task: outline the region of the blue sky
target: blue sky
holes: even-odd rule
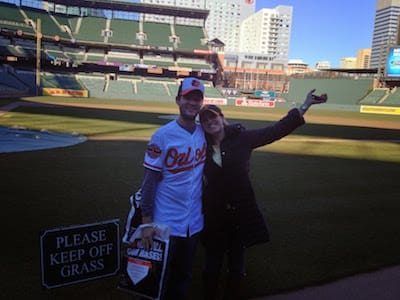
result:
[[[274,8],[279,5],[288,5],[293,7],[293,15],[290,47],[289,50],[289,59],[301,59],[311,67],[314,67],[316,62],[321,61],[330,61],[332,67],[338,67],[342,57],[355,57],[359,48],[371,48],[375,13],[376,0],[256,0],[256,9],[257,11],[263,8]]]

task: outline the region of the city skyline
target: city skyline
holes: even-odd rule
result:
[[[293,7],[293,14],[291,38],[289,50],[289,59],[300,59],[310,67],[314,67],[317,62],[324,61],[329,61],[332,67],[338,67],[340,63],[340,59],[346,57],[356,57],[358,49],[365,48],[371,48],[375,15],[376,0],[338,0],[334,1],[322,0],[318,1],[312,0],[256,0],[256,7],[257,11],[263,8],[274,8],[279,5],[288,5]]]

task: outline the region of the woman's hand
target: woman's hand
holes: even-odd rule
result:
[[[326,93],[319,95],[321,96],[315,95],[314,96],[315,88],[308,93],[306,98],[303,104],[300,106],[299,111],[303,116],[305,112],[306,112],[311,105],[324,103],[327,102],[328,97]]]
[[[319,104],[324,103],[327,101],[328,97],[326,93],[319,95],[321,96],[315,95],[314,96],[315,88],[308,93],[305,101],[304,104],[310,106],[314,104]]]

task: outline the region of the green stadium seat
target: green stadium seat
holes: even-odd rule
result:
[[[50,56],[56,58],[64,59],[68,59],[68,58],[64,53],[64,52],[60,50],[56,51],[58,50],[45,50],[46,53]]]
[[[79,80],[89,92],[89,97],[100,98],[125,99],[129,100],[134,98],[134,90],[133,81],[130,79],[106,80],[105,76],[96,76],[78,75]]]
[[[381,104],[383,105],[392,106],[396,106],[400,107],[400,88],[397,87],[390,91],[388,96],[387,97]]]
[[[35,90],[35,73],[26,71],[17,71],[12,68],[11,69],[3,67],[5,68],[0,68],[0,83],[1,87],[0,89],[2,95],[6,95],[7,92],[12,92],[12,95],[16,93],[25,95],[32,94]]]
[[[94,62],[92,63],[99,62],[104,62],[105,60],[105,55],[103,50],[101,50],[91,49],[86,52],[85,55],[84,61],[89,62]]]
[[[67,39],[69,40],[71,38],[69,34],[61,29],[48,13],[42,10],[37,10],[24,7],[23,10],[27,16],[35,25],[36,27],[37,19],[41,19],[41,31],[44,36],[53,37],[58,36],[61,38]]]
[[[4,29],[8,29],[13,31],[17,31],[20,30],[24,33],[34,34],[34,31],[31,25],[25,22],[24,17],[16,6],[14,5],[9,4],[5,3],[0,3],[0,28]]]
[[[103,90],[105,86],[105,81],[104,76],[100,77],[101,76],[96,76],[78,75],[77,77],[80,82],[84,85],[85,89],[89,91],[89,96],[91,97],[98,98],[102,98],[106,97],[105,93]]]
[[[113,51],[109,51],[107,55],[106,56],[106,60],[107,62],[125,64],[130,65],[139,64],[140,62],[140,58],[138,54],[130,52]]]
[[[202,27],[191,26],[181,25],[176,25],[174,26],[175,30],[175,34],[179,37],[178,49],[181,50],[186,50],[191,51],[195,49],[197,49],[208,50],[208,46],[202,43],[202,39],[206,38],[205,37],[204,32]]]
[[[360,104],[378,104],[380,100],[388,94],[388,89],[384,88],[377,88],[373,90],[370,93],[360,101]]]
[[[157,56],[151,55],[153,56],[144,56],[143,59],[143,64],[145,64],[151,66],[155,66],[167,68],[173,66],[175,66],[175,64],[172,56]]]
[[[84,89],[80,83],[75,77],[74,75],[65,75],[49,73],[48,74],[47,72],[42,74],[41,79],[41,86],[44,88],[58,88],[76,90],[82,90]]]
[[[148,81],[136,81],[137,92],[135,98],[143,100],[156,101],[169,101],[173,100],[175,95],[174,96],[170,95],[170,91],[167,83]]]
[[[143,25],[143,31],[146,35],[148,40],[144,40],[144,45],[147,45],[155,47],[173,47],[173,45],[169,40],[170,35],[171,37],[171,25],[169,24],[160,23],[144,22]]]
[[[177,63],[179,67],[189,68],[193,70],[199,70],[203,69],[207,70],[211,70],[212,68],[205,60],[190,58],[185,58],[181,57],[177,59]]]
[[[63,30],[63,29],[67,31],[64,32],[68,33],[68,36],[64,38],[66,38],[70,39],[71,37],[68,32],[69,31],[72,35],[72,30],[70,26],[69,17],[65,16],[67,15],[58,14],[54,14],[54,13],[50,15],[54,18],[54,22]]]
[[[120,79],[116,80],[110,80],[108,85],[107,87],[106,94],[108,94],[110,98],[119,99],[132,99],[134,94],[132,80],[125,80]]]
[[[109,43],[115,44],[134,45],[138,45],[140,44],[136,37],[136,33],[139,32],[139,21],[128,20],[116,19],[112,19],[111,22],[110,29],[112,32],[112,36],[108,40]]]
[[[78,64],[82,63],[85,59],[85,50],[80,48],[68,48],[64,47],[63,52],[66,57],[70,59],[75,63]]]
[[[289,85],[288,101],[297,103],[301,103],[304,99],[306,95],[310,90],[315,89],[317,94],[324,93],[328,93],[328,103],[338,105],[358,105],[361,99],[366,96],[373,86],[373,79],[342,79],[344,78],[334,79],[317,78],[307,79],[291,78]]]
[[[218,89],[211,86],[209,86],[205,85],[205,96],[211,98],[224,98],[224,97]]]
[[[106,29],[106,19],[99,17],[83,17],[81,18],[71,18],[69,22],[72,22],[71,26],[75,25],[73,34],[77,41],[87,41],[103,43],[104,41],[103,31]]]

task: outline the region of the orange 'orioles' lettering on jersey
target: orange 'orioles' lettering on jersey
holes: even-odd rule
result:
[[[174,148],[168,149],[165,159],[165,165],[169,171],[173,173],[177,173],[189,170],[204,162],[206,154],[206,143],[204,143],[201,149],[196,149],[194,152],[191,147],[187,148],[186,152],[179,153],[178,149]]]

